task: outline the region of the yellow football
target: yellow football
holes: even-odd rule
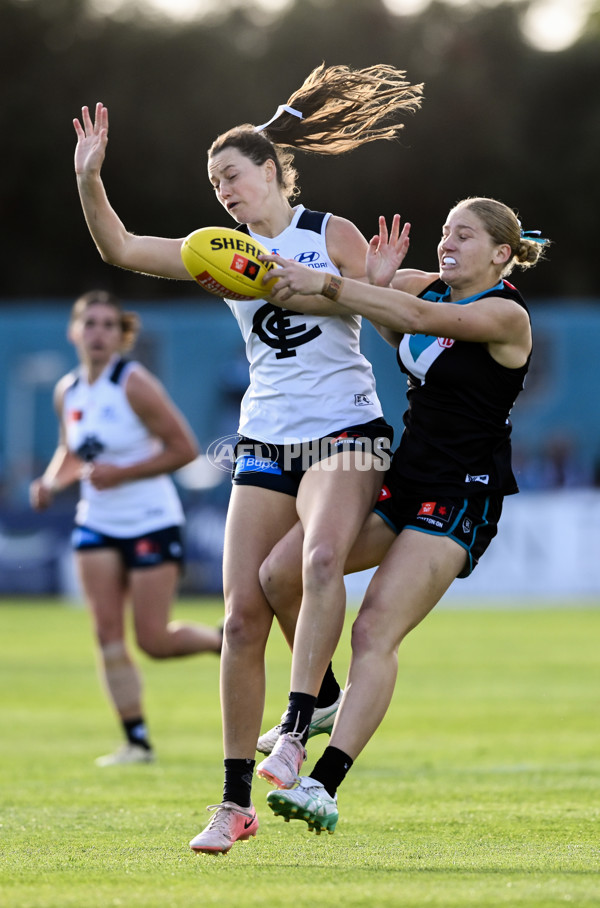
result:
[[[181,256],[186,269],[203,289],[218,296],[238,300],[246,300],[268,296],[269,290],[276,278],[266,284],[262,283],[263,277],[274,267],[272,263],[259,262],[258,255],[270,253],[265,247],[247,234],[235,229],[224,227],[205,227],[192,232],[182,243]]]

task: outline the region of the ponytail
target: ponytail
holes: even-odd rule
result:
[[[285,196],[290,199],[298,194],[297,173],[293,165],[293,153],[287,149],[299,149],[320,154],[342,154],[373,141],[395,139],[404,124],[395,119],[399,113],[414,113],[421,105],[423,84],[412,85],[405,78],[405,72],[384,64],[353,70],[346,66],[326,66],[322,64],[311,72],[300,88],[291,95],[286,104],[281,105],[270,120],[258,127],[250,124],[234,127],[218,137],[209,149],[209,159],[227,147],[234,147],[260,167],[269,158],[276,163],[278,182]]]

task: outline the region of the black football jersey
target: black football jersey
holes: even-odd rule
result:
[[[404,335],[398,347],[398,363],[408,378],[408,408],[404,415],[404,430],[399,447],[395,453],[393,467],[414,491],[428,490],[450,495],[507,494],[519,492],[511,465],[511,424],[509,414],[523,385],[529,364],[513,369],[505,367],[492,358],[484,344],[422,335]],[[514,300],[528,312],[525,302],[515,287],[503,279],[495,287],[458,302],[465,304],[484,297],[504,297]],[[450,287],[438,279],[419,295],[424,299],[441,302],[449,300]]]

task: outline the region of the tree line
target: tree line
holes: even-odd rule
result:
[[[266,121],[319,62],[357,67],[384,61],[406,70],[410,81],[426,83],[422,109],[408,118],[399,142],[372,144],[340,158],[297,154],[302,200],[308,207],[331,210],[354,221],[368,238],[376,231],[378,215],[399,212],[413,224],[408,266],[435,269],[435,249],[446,212],[460,197],[489,194],[519,210],[525,229],[540,229],[553,240],[548,262],[517,280],[528,298],[597,298],[595,232],[600,200],[600,93],[599,21],[592,16],[587,33],[568,50],[547,54],[525,43],[518,21],[528,2],[476,8],[433,2],[420,16],[394,16],[380,0],[296,0],[283,15],[268,18],[251,4],[191,23],[173,24],[144,18],[139,14],[112,18],[96,14],[87,0],[0,0],[0,114],[1,134],[0,202],[4,221],[0,300],[40,297],[72,298],[91,286],[103,286],[129,299],[198,297],[197,287],[131,275],[102,263],[89,237],[78,203],[72,164],[75,136],[71,123],[82,107],[102,100],[110,110],[110,143],[104,174],[110,198],[129,230],[180,237],[203,225],[230,223],[206,180],[206,149],[220,132],[238,123]]]

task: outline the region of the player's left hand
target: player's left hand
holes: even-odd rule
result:
[[[401,215],[395,214],[389,234],[385,218],[380,215],[379,222],[379,233],[371,239],[367,253],[365,266],[368,279],[371,284],[385,287],[389,285],[408,252],[409,244],[410,223],[406,222],[400,231]]]
[[[279,302],[287,300],[295,294],[308,295],[317,295],[321,293],[324,281],[323,274],[295,261],[275,255],[260,255],[259,259],[264,262],[271,262],[278,266],[275,270],[269,271],[263,280],[264,284],[276,277],[277,279],[269,291],[269,297]]]

